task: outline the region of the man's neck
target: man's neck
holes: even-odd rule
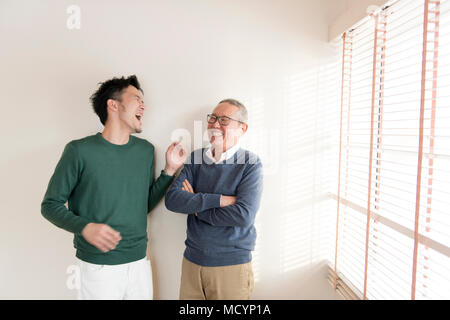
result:
[[[211,151],[212,155],[216,161],[219,161],[221,158],[222,154],[226,152],[236,146],[237,144],[234,145],[227,148],[224,145],[223,147],[219,145],[220,146],[213,146],[211,147]]]
[[[119,126],[121,125],[115,125],[111,123],[107,123],[102,133],[103,138],[109,142],[113,144],[119,145],[123,145],[128,143],[130,136],[130,132]]]
[[[216,161],[219,161],[221,157],[223,152],[222,150],[223,149],[219,147],[216,153],[216,149],[213,147],[212,146],[211,151],[212,155]]]

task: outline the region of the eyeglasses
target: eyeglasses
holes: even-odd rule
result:
[[[207,122],[210,124],[215,124],[217,120],[218,122],[219,120],[219,124],[223,126],[228,126],[231,120],[236,121],[240,123],[244,124],[246,123],[236,119],[233,119],[227,116],[217,116],[213,114],[208,114],[207,117]]]

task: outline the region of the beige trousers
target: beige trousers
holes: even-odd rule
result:
[[[254,280],[251,262],[243,264],[219,267],[205,267],[197,265],[183,257],[180,293],[180,300],[249,300],[254,287]]]

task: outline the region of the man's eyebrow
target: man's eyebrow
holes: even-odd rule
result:
[[[213,113],[211,115],[218,117],[226,117],[232,119],[230,117],[226,115],[223,115],[219,116],[221,115],[217,115]]]
[[[143,100],[143,97],[142,97],[138,95],[134,94],[134,96],[141,100]]]

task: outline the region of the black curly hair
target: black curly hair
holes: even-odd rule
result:
[[[143,93],[136,75],[132,75],[127,78],[123,77],[119,78],[114,78],[101,83],[99,88],[90,98],[91,103],[93,107],[94,111],[99,117],[102,124],[105,125],[108,116],[107,109],[107,103],[108,99],[121,100],[121,95],[122,91],[131,85]]]

